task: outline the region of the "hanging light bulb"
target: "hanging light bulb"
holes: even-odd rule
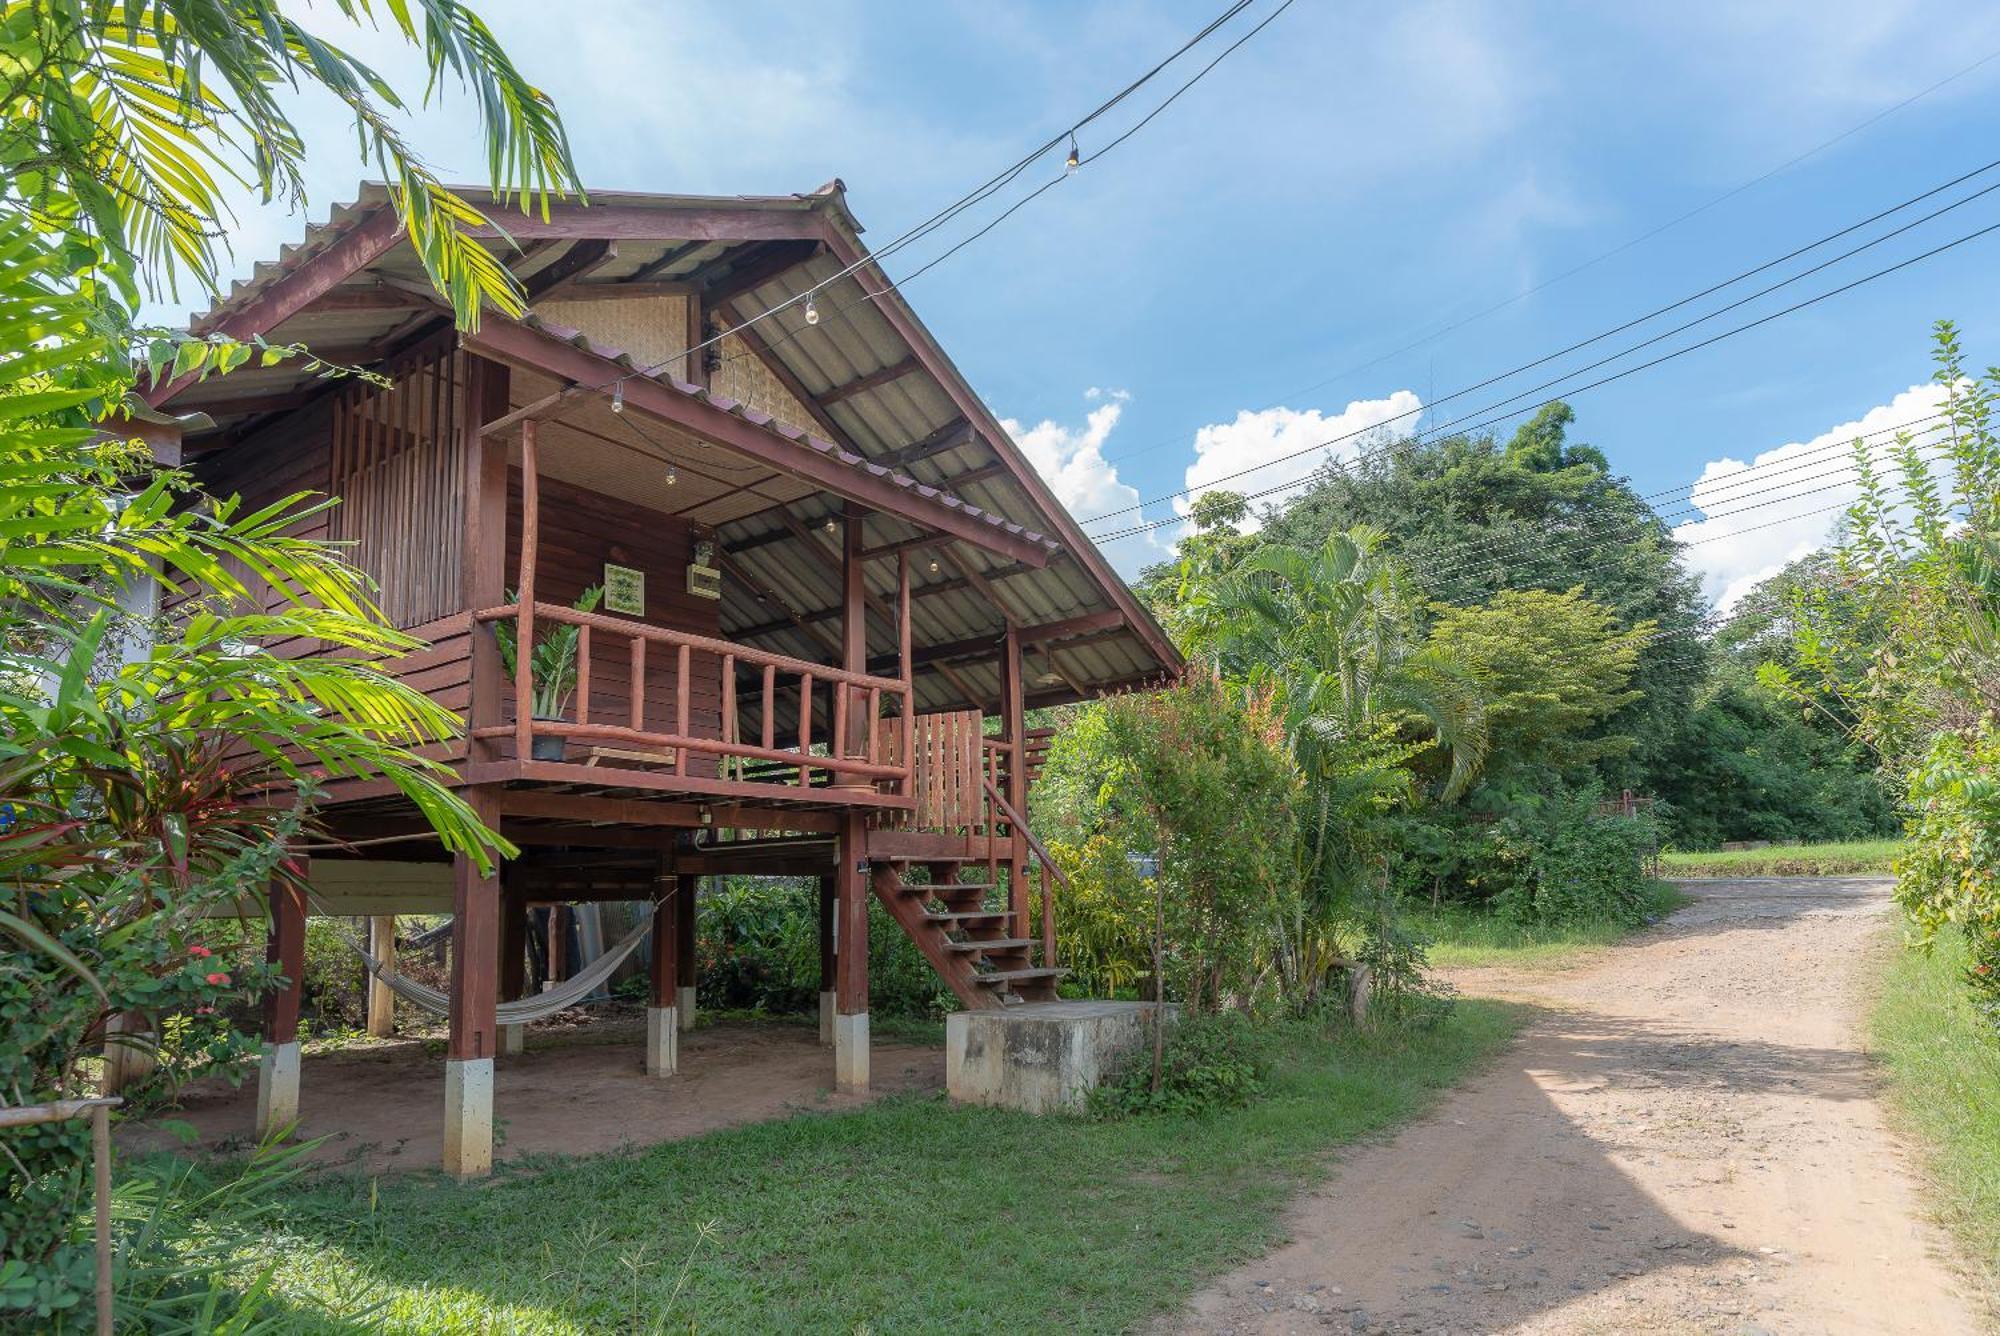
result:
[[[810,295],[805,303],[804,318],[807,324],[815,326],[819,323],[820,316],[814,300]]]
[[[1065,163],[1066,173],[1073,174],[1080,168],[1081,160],[1079,149],[1073,131],[1070,136],[1069,148]]]
[[[678,480],[677,470],[673,464],[669,462],[664,478],[665,484],[670,487],[676,485]]]
[[[831,534],[837,532],[838,526],[837,520],[833,515],[829,515],[825,521],[824,528],[827,533]]]
[[[610,406],[613,413],[623,413],[624,407],[623,382],[621,380],[614,383],[612,400]]]
[[[940,562],[934,557],[929,560],[928,565],[929,573],[934,574],[940,573],[941,567]]]

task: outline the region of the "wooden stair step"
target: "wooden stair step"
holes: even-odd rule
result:
[[[931,911],[925,916],[933,921],[955,925],[975,921],[984,921],[1005,920],[1013,917],[1012,910],[991,910],[955,911]]]
[[[945,942],[945,948],[950,951],[966,953],[1019,951],[1036,945],[1036,939],[1020,938],[1000,938],[996,939],[974,939]]]
[[[1012,970],[1003,970],[973,975],[972,982],[984,986],[998,986],[1037,980],[1054,980],[1066,975],[1069,971],[1063,968],[1047,967],[1037,967]]]

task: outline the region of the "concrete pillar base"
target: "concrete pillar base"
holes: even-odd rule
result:
[[[446,1067],[443,1169],[461,1179],[485,1176],[491,1172],[493,1160],[493,1091],[494,1067],[492,1058],[447,1060]]]
[[[836,1088],[842,1092],[865,1092],[869,1089],[870,1070],[869,1015],[864,1013],[836,1014],[833,1020],[833,1043],[835,1055]]]
[[[1115,1073],[1130,1054],[1146,1051],[1151,1042],[1157,1004],[1148,1002],[1066,1001],[949,1014],[946,1033],[947,1091],[955,1101],[999,1106],[1036,1114],[1085,1108],[1088,1091]],[[1170,1025],[1177,1014],[1170,1005],[1164,1015]]]
[[[677,1010],[679,1029],[690,1030],[694,1027],[696,1005],[696,988],[692,985],[684,985],[677,988]]]
[[[648,1007],[646,1015],[645,1070],[647,1075],[657,1077],[673,1076],[678,1066],[678,1036],[679,1026],[676,1007]]]
[[[836,1003],[837,994],[832,991],[822,991],[819,995],[818,1013],[819,1029],[819,1042],[825,1046],[831,1046],[834,1042],[834,1022],[837,1008]]]
[[[498,1056],[517,1056],[525,1052],[525,1025],[519,1024],[507,1025],[503,1024],[498,1027],[497,1047],[496,1052]]]
[[[296,1040],[282,1044],[266,1045],[259,1065],[256,1112],[256,1131],[260,1139],[270,1139],[297,1123],[300,1110],[300,1048]]]

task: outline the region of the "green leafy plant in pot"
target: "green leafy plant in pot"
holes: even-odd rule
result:
[[[537,630],[529,661],[532,719],[543,722],[561,722],[577,681],[580,627],[565,623],[554,623]],[[493,624],[503,669],[510,680],[517,672],[518,657],[516,622],[508,620]],[[533,760],[560,761],[565,757],[566,740],[561,734],[546,735],[538,733],[531,740],[531,756]],[[571,606],[579,612],[595,612],[604,592],[600,584],[587,587]],[[509,597],[518,601],[518,592]]]

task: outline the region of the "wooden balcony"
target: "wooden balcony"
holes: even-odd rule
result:
[[[525,655],[496,712],[479,710],[476,667],[473,714],[501,720],[470,728],[470,765],[479,780],[516,779],[603,789],[629,789],[725,800],[900,809],[917,807],[911,680],[854,672],[653,624],[541,602],[522,602],[474,612],[473,636],[490,636],[493,624],[512,621],[518,645],[529,645],[552,624],[577,627],[577,682],[561,717],[536,717]]]

